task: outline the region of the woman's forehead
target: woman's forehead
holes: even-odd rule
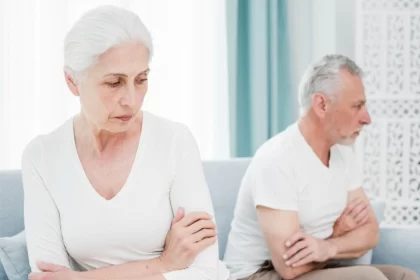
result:
[[[149,66],[149,55],[147,49],[141,45],[135,46],[121,46],[110,50],[99,57],[97,63],[94,68],[96,73],[100,74],[101,76],[110,75],[126,76],[137,75],[141,73],[147,73]]]
[[[110,77],[122,77],[126,78],[130,76],[130,74],[128,74],[121,72],[110,72],[103,75],[103,78]],[[142,71],[136,72],[132,75],[134,75],[149,74],[147,73],[151,70],[148,68]]]
[[[119,45],[111,48],[99,56],[98,60],[104,63],[114,63],[120,61],[130,61],[134,60],[139,61],[149,61],[149,52],[147,48],[143,44],[139,43],[127,43],[125,44]]]

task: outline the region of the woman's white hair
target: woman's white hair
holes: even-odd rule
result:
[[[64,46],[64,68],[65,72],[78,82],[81,82],[87,70],[95,64],[98,57],[112,47],[128,42],[136,41],[142,43],[148,48],[150,62],[153,52],[152,38],[147,28],[136,14],[126,9],[116,6],[107,5],[100,6],[89,11],[82,15],[80,19],[74,24],[65,37]]]
[[[363,72],[360,67],[357,66],[356,63],[347,57],[342,55],[326,55],[319,61],[309,66],[303,76],[299,85],[298,91],[300,110],[301,115],[305,115],[311,107],[313,94],[318,93],[322,93],[332,98],[337,92],[337,87],[339,84],[339,77],[340,71],[345,70],[349,72],[350,74],[359,76],[361,79],[363,76]]]

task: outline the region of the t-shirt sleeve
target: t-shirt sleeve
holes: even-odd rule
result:
[[[262,206],[278,210],[287,210],[298,211],[298,205],[297,201],[298,191],[297,183],[290,168],[277,164],[277,165],[273,162],[259,160],[254,162],[252,167],[253,169],[253,178],[251,179],[252,185],[252,194],[254,202],[254,206]]]
[[[362,187],[363,181],[363,169],[362,164],[358,155],[357,151],[354,147],[351,147],[347,148],[346,158],[348,174],[349,189],[347,190],[351,191],[356,189],[360,187]]]

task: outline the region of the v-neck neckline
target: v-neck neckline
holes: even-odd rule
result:
[[[77,150],[74,127],[74,116],[70,121],[69,129],[71,145],[71,154],[75,163],[75,167],[76,171],[83,182],[83,189],[87,189],[87,190],[94,198],[106,203],[111,203],[115,201],[120,197],[126,192],[128,191],[131,179],[136,170],[140,160],[142,152],[144,148],[144,141],[146,140],[147,136],[148,123],[147,118],[147,111],[142,111],[142,126],[139,138],[135,157],[129,173],[121,188],[112,198],[108,199],[99,194],[90,181],[84,168]]]
[[[305,150],[304,152],[310,155],[310,160],[314,162],[326,175],[331,175],[331,174],[335,168],[336,156],[336,147],[335,145],[330,148],[329,153],[329,157],[328,166],[325,165],[313,150],[312,148],[306,140],[300,130],[298,123],[296,123],[295,126],[296,131],[298,134],[300,140]]]

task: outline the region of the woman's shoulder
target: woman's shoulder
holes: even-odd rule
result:
[[[70,135],[72,128],[72,122],[73,118],[70,118],[49,132],[45,133],[38,134],[29,141],[23,150],[22,157],[25,158],[37,158],[47,155],[48,150],[52,150],[53,155],[55,150],[62,150]]]
[[[149,112],[145,112],[145,119],[147,127],[146,129],[149,131],[148,135],[152,135],[152,137],[148,139],[153,141],[147,141],[153,148],[163,152],[166,151],[170,154],[177,156],[183,153],[194,150],[198,150],[197,142],[191,131],[186,124],[159,116],[156,115]]]
[[[172,139],[175,137],[179,137],[180,135],[184,136],[190,134],[189,128],[183,123],[160,116],[157,115],[148,111],[143,111],[144,116],[145,120],[148,124],[148,125],[155,133],[160,134],[164,134],[165,137],[171,137],[167,139]]]

